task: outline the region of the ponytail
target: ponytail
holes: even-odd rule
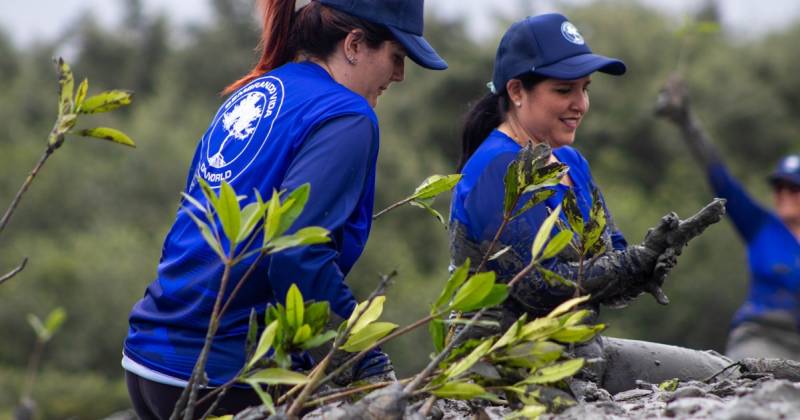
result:
[[[457,166],[457,171],[461,171],[468,160],[491,132],[505,121],[509,105],[509,96],[504,87],[502,92],[488,94],[472,105],[465,118],[462,134],[462,150]],[[533,73],[528,73],[514,78],[520,80],[524,89],[529,92],[539,83],[547,79],[547,77]]]
[[[258,49],[262,51],[259,61],[253,69],[243,77],[226,87],[223,91],[223,95],[229,94],[265,73],[284,64],[293,59],[296,53],[289,48],[289,39],[294,17],[295,0],[259,0],[259,6],[262,10],[263,29]]]
[[[472,105],[465,118],[462,134],[462,142],[461,155],[458,162],[457,171],[461,171],[467,161],[491,132],[503,122],[507,106],[507,94],[502,95],[494,93],[489,93]]]
[[[367,46],[371,48],[377,48],[385,41],[395,39],[388,28],[320,4],[318,1],[313,1],[295,13],[295,0],[258,0],[263,13],[263,30],[258,49],[261,50],[261,57],[255,67],[247,74],[224,89],[222,94],[226,95],[231,93],[264,74],[293,60],[299,55],[321,59],[326,59],[334,52],[338,43],[342,40],[354,29],[363,29]]]

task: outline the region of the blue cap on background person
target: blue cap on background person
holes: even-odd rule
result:
[[[780,160],[775,170],[769,175],[768,180],[773,186],[778,183],[785,182],[800,186],[800,154],[793,154],[785,157]]]
[[[424,17],[424,0],[319,0],[321,4],[369,21],[386,26],[392,33],[396,39],[405,49],[409,57],[418,64],[429,69],[440,70],[445,70],[449,66],[436,52],[423,36]]]
[[[527,73],[531,73],[562,80],[575,80],[597,71],[615,75],[623,75],[627,68],[622,61],[592,53],[587,43],[577,29],[565,16],[555,13],[532,16],[515,23],[507,30],[500,42],[495,61],[492,83],[494,87],[493,92],[498,93],[503,92],[508,81]]]

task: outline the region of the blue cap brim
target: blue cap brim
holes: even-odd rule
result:
[[[800,186],[800,174],[773,173],[768,177],[768,181],[770,185],[774,185],[781,182],[785,182],[791,184]]]
[[[387,25],[388,29],[391,31],[395,38],[405,49],[409,57],[416,63],[425,68],[436,70],[443,70],[448,68],[447,63],[441,58],[427,41],[421,36],[406,32]]]
[[[626,66],[622,61],[595,54],[580,54],[560,61],[554,64],[535,68],[533,72],[548,77],[565,80],[572,80],[582,78],[596,71],[614,75],[623,75],[626,71]]]

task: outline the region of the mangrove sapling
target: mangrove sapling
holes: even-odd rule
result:
[[[328,230],[318,227],[306,227],[290,235],[282,236],[291,226],[302,211],[307,201],[310,188],[307,184],[297,188],[281,202],[282,192],[274,191],[270,201],[264,202],[259,193],[255,191],[255,200],[244,207],[240,208],[240,198],[229,184],[223,181],[220,186],[218,196],[204,180],[197,179],[205,200],[205,205],[188,194],[184,194],[185,206],[180,210],[186,212],[198,227],[207,243],[216,253],[224,265],[220,286],[211,315],[204,344],[187,385],[176,405],[170,418],[177,419],[183,412],[185,420],[192,419],[200,388],[205,385],[205,366],[213,339],[219,324],[221,311],[235,296],[246,277],[234,280],[240,282],[226,300],[224,296],[229,282],[232,268],[246,259],[256,256],[256,262],[263,256],[294,247],[329,242]],[[252,270],[252,265],[246,272],[248,278]],[[259,237],[263,239],[259,245],[255,243]],[[205,220],[195,215],[197,210]]]
[[[59,307],[50,312],[43,323],[40,318],[33,314],[29,314],[27,319],[36,335],[36,341],[34,349],[30,356],[24,383],[21,392],[16,418],[32,418],[36,405],[32,397],[33,391],[39,368],[40,361],[44,351],[45,346],[60,328],[66,319],[66,313],[64,309]],[[28,412],[29,416],[23,416],[21,412]]]
[[[130,104],[134,93],[129,91],[117,90],[105,91],[93,96],[87,97],[88,89],[88,80],[84,79],[78,86],[76,91],[74,76],[69,66],[61,57],[54,61],[59,76],[58,105],[58,110],[56,119],[52,129],[48,136],[45,150],[27,177],[23,182],[12,201],[0,220],[0,234],[4,231],[21,200],[48,159],[56,150],[62,146],[67,135],[74,135],[105,140],[131,147],[135,147],[133,140],[121,131],[106,127],[99,127],[84,129],[75,129],[80,115],[103,113],[111,111]],[[27,262],[26,257],[16,268],[4,275],[0,276],[0,284],[12,278],[24,269]]]
[[[446,191],[450,191],[459,181],[462,175],[458,174],[453,174],[449,175],[433,175],[425,179],[415,190],[413,194],[393,204],[373,215],[373,220],[377,219],[388,212],[408,203],[415,206],[423,208],[429,211],[440,223],[444,224],[444,218],[438,211],[432,208],[435,198],[442,193]]]

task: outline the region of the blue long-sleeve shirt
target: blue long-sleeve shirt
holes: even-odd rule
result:
[[[454,263],[459,264],[470,249],[477,249],[491,242],[503,220],[504,178],[509,164],[516,158],[521,146],[499,130],[493,130],[466,163],[462,171],[462,178],[455,188],[451,208],[451,232],[455,233],[450,245]],[[553,150],[555,157],[570,168],[568,173],[573,185],[569,186],[559,184],[550,188],[555,192],[550,198],[526,211],[506,226],[499,239],[500,247],[511,246],[514,258],[506,258],[506,262],[499,260],[491,261],[487,267],[496,272],[499,277],[509,279],[531,261],[531,243],[545,218],[561,203],[567,190],[572,189],[584,220],[588,220],[592,202],[592,192],[596,187],[587,161],[573,148],[565,146]],[[534,289],[540,314],[544,314],[570,296],[573,292],[549,287],[546,282],[533,278],[535,284],[529,285]],[[613,223],[607,208],[608,220],[606,235],[613,249],[624,249],[627,245],[625,238]],[[564,261],[557,257],[543,263],[550,268]],[[480,260],[480,255],[472,255],[473,264]],[[561,220],[566,224],[570,225],[562,212]],[[518,208],[526,201],[523,196]],[[510,264],[507,260],[516,260]]]
[[[230,96],[222,106],[199,144],[187,178],[186,192],[201,202],[205,200],[194,178],[201,177],[215,189],[224,178],[240,194],[248,197],[241,205],[254,200],[254,189],[267,198],[276,190],[290,191],[305,183],[310,183],[310,197],[303,212],[287,233],[309,226],[320,226],[330,230],[331,243],[292,249],[262,259],[221,320],[206,368],[212,386],[226,382],[243,366],[249,315],[252,307],[262,315],[268,304],[283,301],[291,284],[296,283],[306,300],[329,301],[333,312],[346,319],[355,307],[355,299],[343,279],[363,251],[370,229],[379,138],[377,118],[364,98],[338,84],[319,66],[306,62],[285,65],[252,82]],[[124,348],[126,370],[135,365],[138,374],[162,375],[179,381],[188,379],[202,347],[215,297],[219,289],[223,266],[186,213],[192,206],[183,203],[165,240],[157,275],[131,313],[129,333]],[[226,294],[230,292],[256,257],[234,266]]]
[[[800,327],[800,243],[784,223],[773,213],[765,209],[752,199],[742,187],[729,173],[722,163],[712,163],[707,169],[709,180],[714,192],[727,200],[727,212],[737,231],[745,242],[750,273],[750,281],[747,299],[734,316],[733,327],[747,320],[756,320],[763,314],[773,311],[785,311],[793,315]]]

